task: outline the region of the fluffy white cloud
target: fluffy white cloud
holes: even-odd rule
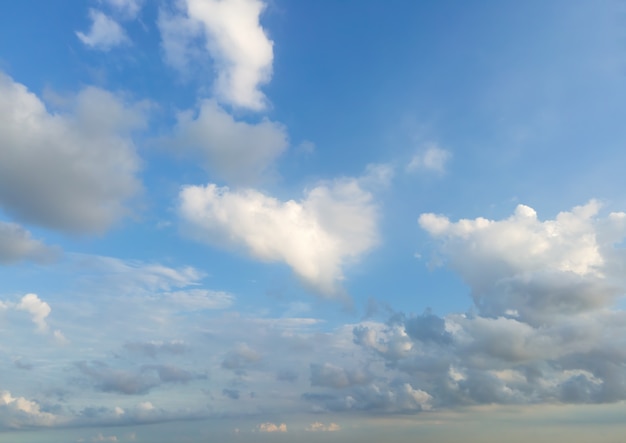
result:
[[[283,262],[289,265],[301,279],[327,296],[336,296],[340,293],[338,284],[343,278],[343,267],[357,259],[376,244],[378,240],[377,225],[378,213],[371,193],[363,189],[359,179],[345,178],[322,184],[308,191],[301,201],[282,201],[251,189],[236,191],[214,185],[184,187],[180,194],[180,214],[197,238],[211,244],[242,249],[254,258],[270,262]]]
[[[58,255],[59,251],[55,248],[46,245],[40,241],[33,239],[29,231],[16,224],[3,222],[0,221],[0,264],[7,264],[16,262],[22,260],[31,260],[42,263],[48,262],[52,260]]]
[[[288,145],[286,130],[281,124],[264,119],[256,124],[236,120],[226,112],[213,100],[203,100],[196,117],[191,111],[183,112],[178,115],[174,138],[169,142],[179,150],[187,150],[200,155],[207,170],[230,183],[249,184],[259,181],[269,169],[278,156],[284,152]]]
[[[259,428],[259,432],[287,432],[287,426],[284,422],[278,425],[270,422],[266,422],[259,425],[258,430]]]
[[[46,320],[51,311],[50,306],[39,298],[36,294],[26,294],[16,306],[16,309],[25,311],[31,314],[33,323],[37,325],[38,330],[41,332],[47,331],[48,327]]]
[[[407,166],[407,171],[412,172],[420,170],[428,170],[440,173],[445,172],[445,168],[452,155],[450,152],[435,145],[430,145],[424,150],[414,155]]]
[[[205,48],[213,60],[218,73],[214,89],[220,101],[236,106],[261,111],[266,105],[266,99],[259,87],[271,80],[273,56],[273,43],[268,37],[259,22],[260,16],[266,4],[258,0],[185,0],[181,2],[182,11],[176,15],[171,15],[161,12],[159,21],[166,61],[177,68],[185,70],[189,61],[189,56],[196,52],[190,48],[200,34],[205,40]]]
[[[436,238],[441,240],[440,249],[451,265],[471,287],[477,306],[487,315],[513,315],[529,321],[545,321],[554,315],[580,312],[605,306],[621,292],[620,285],[615,280],[625,262],[625,256],[613,247],[626,236],[626,213],[613,213],[603,219],[598,218],[599,203],[592,201],[583,206],[576,207],[570,212],[560,212],[554,220],[540,221],[532,208],[520,204],[511,217],[498,221],[481,218],[452,222],[446,217],[433,214],[422,214],[419,219],[420,226]]]
[[[86,88],[71,100],[71,111],[67,113],[51,113],[37,96],[27,90],[25,86],[0,73],[0,143],[2,154],[0,165],[0,205],[8,214],[25,221],[61,230],[76,232],[100,232],[128,212],[123,203],[138,192],[140,185],[135,177],[139,164],[129,132],[144,125],[144,115],[141,106],[129,107],[112,94],[96,88]]]
[[[104,51],[108,51],[117,46],[129,43],[130,41],[124,30],[119,23],[102,12],[94,9],[90,9],[89,13],[92,23],[90,30],[86,33],[78,31],[76,33],[77,37],[88,47]]]

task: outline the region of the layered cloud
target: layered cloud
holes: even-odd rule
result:
[[[20,220],[60,230],[74,232],[100,232],[129,212],[124,203],[140,190],[141,186],[135,175],[140,165],[129,133],[144,124],[144,113],[141,106],[129,106],[116,96],[97,88],[85,88],[71,99],[70,109],[63,113],[49,111],[41,100],[23,85],[0,73],[0,142],[3,152],[3,159],[0,163],[0,206],[9,214]]]
[[[162,36],[162,44],[166,61],[179,70],[186,71],[191,60],[207,53],[212,59],[217,72],[214,88],[216,95],[221,102],[238,107],[261,111],[266,105],[266,99],[259,87],[268,82],[272,77],[273,44],[260,24],[260,16],[265,7],[264,2],[257,0],[210,0],[206,1],[194,0],[184,0],[179,3],[180,10],[173,14],[162,10],[159,19],[159,26]],[[196,48],[198,37],[203,41],[204,50],[200,51]]]
[[[17,224],[4,222],[0,222],[0,264],[9,264],[24,260],[29,260],[41,263],[49,262],[55,259],[59,254],[59,249],[48,246],[42,242],[33,238],[30,232],[26,230]]]
[[[180,194],[180,214],[196,238],[209,244],[242,250],[253,258],[269,262],[285,262],[305,282],[327,296],[339,295],[339,283],[344,277],[343,270],[345,266],[359,258],[378,242],[377,224],[378,212],[371,193],[362,186],[368,179],[345,178],[321,184],[307,191],[300,201],[291,200],[282,201],[252,189],[236,190],[214,185],[184,187]]]
[[[173,136],[167,143],[180,151],[187,151],[199,156],[206,169],[217,178],[224,180],[229,183],[249,185],[259,181],[266,176],[274,162],[287,149],[288,141],[286,129],[280,124],[265,119],[255,124],[236,120],[219,106],[215,100],[203,100],[196,115],[190,111],[179,113]]]

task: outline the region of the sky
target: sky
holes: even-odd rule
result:
[[[626,3],[620,0],[495,1],[309,0],[62,0],[0,3],[0,442],[175,442],[500,442],[616,442],[626,431],[626,178]]]

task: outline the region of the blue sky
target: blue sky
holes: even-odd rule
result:
[[[94,0],[85,2],[4,2],[0,9],[0,440],[16,442],[197,442],[217,438],[221,441],[459,441],[615,441],[624,431],[626,388],[625,272],[626,202],[623,173],[626,135],[626,9],[620,1],[484,1],[474,2],[218,0]]]

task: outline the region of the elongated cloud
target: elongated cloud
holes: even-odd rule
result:
[[[338,424],[334,423],[329,423],[331,424],[326,425],[320,422],[314,422],[309,425],[305,430],[311,432],[335,432],[341,430],[341,428]]]
[[[0,206],[10,215],[27,222],[71,232],[101,232],[128,212],[124,203],[142,188],[135,176],[140,167],[129,132],[144,125],[144,116],[140,107],[129,107],[112,94],[98,88],[86,88],[72,98],[69,113],[51,113],[38,97],[21,84],[0,72],[0,145],[3,149],[0,164]]]
[[[236,191],[210,184],[206,186],[187,186],[180,192],[180,215],[188,224],[197,238],[210,244],[241,249],[254,258],[269,262],[283,262],[289,265],[300,278],[326,296],[337,296],[339,292],[339,282],[344,278],[343,271],[344,266],[357,259],[376,244],[378,240],[377,225],[378,213],[371,193],[363,189],[358,179],[343,179],[320,185],[308,191],[300,201],[282,201],[252,189]]]
[[[261,25],[259,19],[266,5],[260,0],[188,0],[181,2],[182,10],[176,14],[168,14],[162,11],[159,20],[159,27],[161,31],[166,62],[183,71],[187,70],[191,59],[202,54],[193,48],[199,35],[203,38],[205,45],[204,50],[210,55],[217,69],[217,77],[214,87],[217,96],[221,102],[248,109],[261,110],[266,107],[266,99],[259,87],[268,82],[272,77],[273,42],[269,39]]]

